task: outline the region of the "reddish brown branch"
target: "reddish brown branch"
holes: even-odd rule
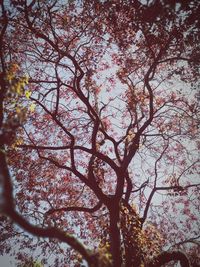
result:
[[[190,267],[190,263],[188,259],[184,253],[179,251],[173,251],[171,252],[164,252],[159,255],[155,258],[154,259],[147,267],[160,267],[165,265],[163,264],[166,264],[172,261],[179,261],[181,265],[181,267]]]
[[[81,254],[84,258],[89,264],[92,264],[94,260],[94,256],[74,237],[64,232],[63,232],[56,228],[43,228],[33,225],[24,219],[22,215],[21,215],[15,210],[13,198],[12,193],[12,185],[9,172],[8,169],[4,152],[0,151],[0,182],[2,183],[3,187],[3,193],[0,200],[1,202],[1,211],[11,218],[14,222],[27,231],[33,235],[45,238],[53,238],[57,239],[62,242],[66,243]]]
[[[56,212],[65,212],[72,211],[85,212],[92,213],[100,209],[102,205],[102,203],[100,200],[93,208],[79,207],[74,206],[72,207],[64,207],[56,209],[51,209],[45,213],[47,214],[45,215],[50,215]]]
[[[47,228],[43,228],[35,226],[28,222],[20,215],[13,209],[6,209],[6,214],[17,224],[25,230],[34,235],[38,237],[49,238],[53,238],[57,239],[62,242],[66,243],[81,254],[88,263],[92,263],[93,261],[92,253],[88,250],[74,237],[58,229],[53,227]]]

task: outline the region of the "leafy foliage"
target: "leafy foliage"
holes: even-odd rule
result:
[[[174,1],[58,1],[13,1],[1,1],[2,17],[2,25],[0,39],[1,46],[0,53],[2,69],[1,76],[1,97],[0,108],[1,142],[0,159],[2,163],[0,173],[2,189],[1,204],[2,218],[1,251],[8,253],[11,242],[17,242],[21,251],[14,251],[19,260],[26,262],[27,248],[32,248],[41,259],[43,264],[58,266],[79,266],[86,262],[91,266],[126,266],[155,267],[180,261],[181,266],[198,265],[197,253],[199,248],[198,218],[199,206],[198,158],[199,138],[198,132],[199,112],[197,87],[199,82],[199,26],[198,15],[200,6],[197,0],[184,2]]]

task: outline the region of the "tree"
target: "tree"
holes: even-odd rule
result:
[[[180,261],[181,266],[190,266],[190,255],[196,255],[199,248],[198,223],[199,202],[197,174],[198,170],[198,97],[197,93],[199,64],[198,1],[179,2],[139,1],[18,1],[1,2],[2,18],[0,58],[2,67],[0,112],[1,138],[1,166],[0,173],[2,187],[1,210],[3,214],[1,221],[5,227],[2,233],[2,250],[8,251],[8,244],[14,238],[20,245],[21,250],[27,247],[38,248],[46,256],[52,250],[61,258],[55,257],[55,266],[73,265],[79,267],[83,258],[91,266],[138,266],[155,267]],[[27,236],[26,232],[37,237]],[[21,251],[18,256],[24,258]]]

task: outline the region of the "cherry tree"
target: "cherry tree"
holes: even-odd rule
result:
[[[198,114],[199,40],[198,1],[177,2],[173,1],[40,1],[16,1],[1,1],[2,23],[0,39],[1,75],[0,121],[1,129],[0,171],[1,191],[1,249],[2,253],[8,253],[12,244],[17,244],[16,257],[28,265],[34,258],[28,250],[36,250],[36,255],[41,254],[42,262],[48,266],[79,266],[86,261],[89,266],[138,266],[155,267],[164,265],[175,266],[179,261],[182,266],[198,266],[199,237],[198,152]]]

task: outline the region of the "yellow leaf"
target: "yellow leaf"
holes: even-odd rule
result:
[[[29,108],[30,111],[33,112],[34,112],[36,105],[33,103],[32,103]]]
[[[7,76],[7,80],[10,82],[13,80],[14,76],[12,73],[8,73]]]
[[[16,88],[16,92],[19,96],[20,95],[22,94],[22,90],[21,85],[20,83],[17,83]]]
[[[18,107],[16,107],[16,113],[19,115],[21,113],[21,109]]]
[[[15,141],[16,145],[20,145],[23,144],[23,140],[24,139],[20,138]]]
[[[26,98],[29,99],[30,99],[30,97],[32,93],[30,91],[26,91],[25,94]]]
[[[13,63],[11,67],[11,71],[15,72],[14,73],[19,70],[19,65],[17,63]]]
[[[29,80],[29,76],[27,75],[25,75],[24,80],[25,84],[28,84]]]

